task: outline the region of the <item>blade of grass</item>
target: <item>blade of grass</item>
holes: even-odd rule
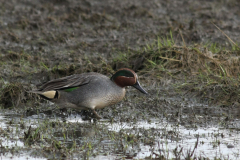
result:
[[[212,22],[211,22],[218,30],[222,32],[222,34],[223,34],[227,37],[229,41],[233,43],[239,50],[240,48],[239,46],[238,48],[238,45],[228,36],[216,25]]]

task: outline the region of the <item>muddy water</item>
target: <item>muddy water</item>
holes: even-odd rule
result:
[[[134,146],[135,147],[128,146],[127,151],[128,154],[132,154],[133,159],[143,159],[147,157],[157,158],[160,154],[167,158],[176,158],[173,152],[177,147],[179,151],[182,147],[182,153],[184,153],[180,158],[184,159],[188,152],[193,153],[194,156],[199,157],[203,157],[212,159],[216,158],[227,159],[240,159],[240,135],[238,130],[225,129],[217,126],[210,126],[206,128],[197,127],[197,129],[189,128],[184,127],[180,125],[176,127],[174,124],[170,124],[165,120],[163,121],[159,119],[152,119],[151,123],[145,121],[139,122],[133,125],[126,123],[118,124],[120,123],[109,124],[108,129],[117,132],[127,130],[135,129],[140,128],[146,130],[155,130],[160,133],[165,132],[170,133],[169,136],[163,137],[160,136],[155,139],[154,145],[147,145],[140,143],[138,147]],[[114,159],[122,157],[122,155],[112,155],[104,156],[100,155],[92,159]],[[171,135],[172,131],[177,136]],[[193,152],[194,147],[195,149],[196,142],[197,144],[195,151]],[[239,120],[234,123],[239,124]]]
[[[92,121],[83,121],[79,115],[75,114],[70,114],[62,119],[56,116],[48,116],[42,113],[30,116],[25,116],[12,112],[12,114],[0,114],[1,140],[1,159],[25,159],[29,158],[40,159],[46,159],[56,157],[50,153],[46,154],[43,148],[50,145],[52,145],[43,140],[48,138],[58,140],[63,144],[68,144],[75,141],[77,146],[81,147],[73,151],[72,159],[81,159],[84,151],[80,148],[85,144],[91,144],[95,147],[89,155],[88,158],[93,160],[120,159],[124,157],[130,159],[143,159],[151,157],[156,158],[163,156],[168,159],[175,158],[185,159],[189,153],[194,157],[203,157],[212,159],[216,158],[227,159],[240,159],[240,145],[240,120],[236,119],[227,127],[225,127],[220,123],[216,125],[194,125],[194,127],[188,127],[177,122],[175,123],[170,122],[165,118],[160,118],[148,119],[146,122],[141,120],[133,123],[125,122],[109,122],[108,118],[95,123]],[[41,132],[41,139],[31,145],[31,147],[25,143],[24,134],[30,125],[33,129],[42,128],[44,123],[51,123],[63,125],[63,128],[46,128],[45,132]],[[71,137],[70,134],[74,126],[80,126],[75,129],[76,135]],[[110,135],[117,136],[123,133],[127,138],[118,139]],[[135,143],[130,143],[127,139],[132,136]],[[124,150],[119,150],[120,147],[119,143],[122,143]],[[196,118],[201,118],[201,116],[197,116]],[[63,137],[63,133],[67,133]]]
[[[219,158],[223,158],[238,159],[239,157],[238,153],[240,149],[239,144],[239,131],[232,131],[218,128],[214,127],[204,128],[199,127],[196,129],[192,129],[186,128],[180,125],[179,127],[175,128],[175,132],[177,132],[178,136],[174,138],[170,137],[167,139],[158,137],[160,138],[154,143],[156,143],[154,152],[158,153],[160,148],[162,151],[164,156],[170,158],[175,158],[173,151],[177,146],[179,151],[182,147],[183,149],[182,151],[186,156],[189,151],[191,154],[197,142],[197,137],[199,137],[197,147],[193,153],[196,157],[207,157],[211,159],[215,158],[215,157]],[[153,123],[149,124],[145,122],[138,124],[144,128],[150,127],[158,130],[166,129],[166,130],[171,132],[173,127],[165,124],[161,122]],[[137,154],[136,158],[144,158],[151,155],[152,151],[150,146],[146,146],[142,144],[141,147],[141,151]],[[183,154],[180,158],[185,158]]]
[[[16,117],[17,115],[12,116],[6,115],[1,114],[0,117],[1,136],[0,139],[1,147],[0,152],[1,150],[0,158],[5,160],[16,159],[24,160],[25,159],[30,159],[32,158],[31,153],[32,151],[28,149],[27,148],[22,140],[23,137],[21,136],[23,131],[24,130],[21,130],[19,126],[20,126],[18,122],[23,121],[27,121],[30,125],[32,121],[34,121],[35,120],[21,119],[20,117]],[[34,157],[34,159],[39,160],[43,159],[45,158],[38,157]],[[11,124],[8,123],[10,122]],[[16,123],[15,125],[13,124]]]

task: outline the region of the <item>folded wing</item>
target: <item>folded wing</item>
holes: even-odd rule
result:
[[[89,83],[91,79],[90,77],[94,76],[94,74],[88,73],[85,73],[81,74],[77,74],[61,78],[49,81],[45,83],[37,85],[39,89],[38,90],[43,92],[45,91],[58,90],[62,90],[79,86],[85,85]]]

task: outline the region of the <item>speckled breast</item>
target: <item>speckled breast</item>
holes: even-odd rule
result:
[[[110,93],[100,98],[92,100],[92,104],[93,102],[92,106],[95,106],[95,109],[99,109],[103,108],[107,106],[113,105],[120,101],[124,98],[126,92],[125,88],[123,88],[120,90],[116,93],[117,92],[113,93]]]

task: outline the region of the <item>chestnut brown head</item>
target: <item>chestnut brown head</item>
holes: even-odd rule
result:
[[[121,68],[123,69],[119,69],[111,78],[111,80],[115,82],[117,85],[121,87],[132,86],[137,89],[141,92],[145,94],[148,94],[140,85],[138,81],[138,79],[137,75],[133,70],[126,68]]]

